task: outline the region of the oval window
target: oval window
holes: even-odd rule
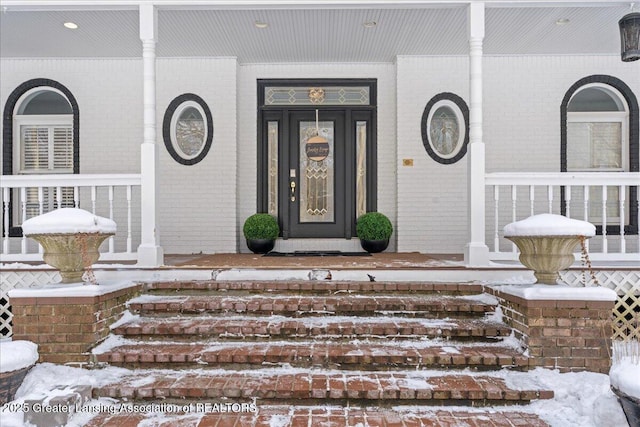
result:
[[[442,93],[431,99],[424,110],[422,121],[422,133],[423,143],[428,154],[435,160],[443,164],[455,163],[465,155],[468,141],[468,109],[462,99],[454,94]]]
[[[165,114],[163,125],[163,137],[167,150],[174,159],[181,164],[190,165],[198,163],[205,157],[211,146],[213,129],[211,114],[205,102],[195,94],[184,94],[174,99],[169,106]]]

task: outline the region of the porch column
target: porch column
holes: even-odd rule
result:
[[[482,100],[482,78],[483,42],[485,26],[485,3],[474,3],[469,4],[468,14],[470,54],[469,52],[470,88],[470,107],[468,177],[468,209],[469,241],[465,247],[464,257],[466,265],[473,266],[484,266],[489,264],[488,247],[485,243],[485,146],[483,141]]]
[[[143,48],[143,70],[144,134],[141,151],[141,243],[138,249],[138,264],[144,266],[158,266],[163,264],[163,251],[160,245],[157,223],[157,177],[158,155],[156,141],[156,84],[155,69],[157,30],[157,9],[151,4],[141,4],[139,9],[140,15],[140,36]]]

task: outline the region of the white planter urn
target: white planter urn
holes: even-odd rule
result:
[[[99,248],[106,238],[114,235],[116,231],[116,224],[112,220],[94,215],[81,209],[69,208],[62,208],[27,220],[22,225],[24,235],[35,240],[42,245],[44,251],[43,256],[44,262],[59,270],[63,283],[69,283],[82,282],[83,272],[100,258]]]
[[[537,279],[536,283],[556,285],[559,278],[559,272],[568,268],[575,262],[574,251],[584,239],[592,237],[595,233],[595,226],[587,222],[571,219],[560,215],[546,214],[531,216],[524,220],[508,224],[504,229],[504,236],[515,243],[520,252],[519,259],[524,266],[534,271],[534,275]]]

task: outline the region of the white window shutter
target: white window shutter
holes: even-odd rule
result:
[[[22,126],[21,130],[22,144],[22,162],[21,169],[26,172],[39,171],[45,171],[49,170],[49,132],[48,127],[28,126]]]

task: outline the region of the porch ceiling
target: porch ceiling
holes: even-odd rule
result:
[[[237,57],[240,63],[331,62],[392,62],[397,55],[462,55],[468,53],[466,5],[449,3],[399,7],[308,7],[291,9],[246,7],[159,7],[158,57],[207,57],[226,56]],[[514,54],[526,55],[545,54],[619,54],[618,20],[629,11],[629,3],[612,1],[608,3],[557,3],[562,7],[554,7],[550,1],[516,8],[507,4],[490,4],[486,11],[486,32],[484,51],[487,55]],[[73,10],[42,6],[36,10],[7,7],[0,15],[0,57],[142,57],[141,43],[138,37],[138,10],[130,7]],[[78,30],[68,30],[61,25],[69,20],[79,25]],[[268,23],[268,28],[260,29],[253,24],[257,21]],[[362,23],[374,21],[378,24],[372,28],[365,28]],[[555,24],[558,19],[568,19],[569,23],[562,25]]]

